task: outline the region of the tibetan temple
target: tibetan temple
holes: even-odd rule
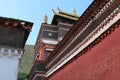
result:
[[[1,70],[0,76],[0,80],[17,80],[18,67],[20,60],[22,57],[24,51],[24,47],[27,39],[31,30],[33,23],[21,20],[9,18],[4,17],[0,17],[0,72]]]
[[[119,38],[120,32],[120,0],[94,0],[93,2],[87,9],[80,17],[77,15],[75,10],[74,9],[74,14],[70,14],[63,11],[62,11],[58,8],[59,12],[57,14],[54,10],[54,16],[51,24],[47,24],[47,16],[45,16],[44,21],[44,22],[41,26],[35,46],[35,53],[33,65],[29,74],[29,80],[120,80],[120,36]]]

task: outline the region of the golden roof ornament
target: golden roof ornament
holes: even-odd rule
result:
[[[60,8],[58,7],[57,7],[59,12],[61,12]]]
[[[74,11],[72,12],[74,12],[74,16],[77,16],[76,9],[74,7]]]
[[[46,14],[44,17],[44,23],[47,23],[47,20],[48,18]]]
[[[52,10],[55,15],[55,12],[53,8]]]

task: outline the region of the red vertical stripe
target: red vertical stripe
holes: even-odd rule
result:
[[[39,59],[40,61],[44,61],[45,59],[45,51],[44,51],[45,49],[45,45],[43,44],[40,49],[40,54]]]

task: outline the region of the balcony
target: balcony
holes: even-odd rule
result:
[[[40,80],[41,77],[41,80],[44,80],[45,78],[45,71],[46,73],[45,62],[43,61],[35,61],[31,70],[29,74],[29,80],[37,80],[38,76]]]

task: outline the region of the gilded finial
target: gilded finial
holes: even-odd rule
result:
[[[74,16],[78,15],[76,13],[76,9],[74,7],[74,11],[72,12],[74,12]]]
[[[55,15],[55,12],[53,8],[52,10]]]
[[[57,7],[59,12],[61,11],[59,7]]]
[[[44,17],[44,23],[47,23],[47,20],[48,18],[46,14]]]

